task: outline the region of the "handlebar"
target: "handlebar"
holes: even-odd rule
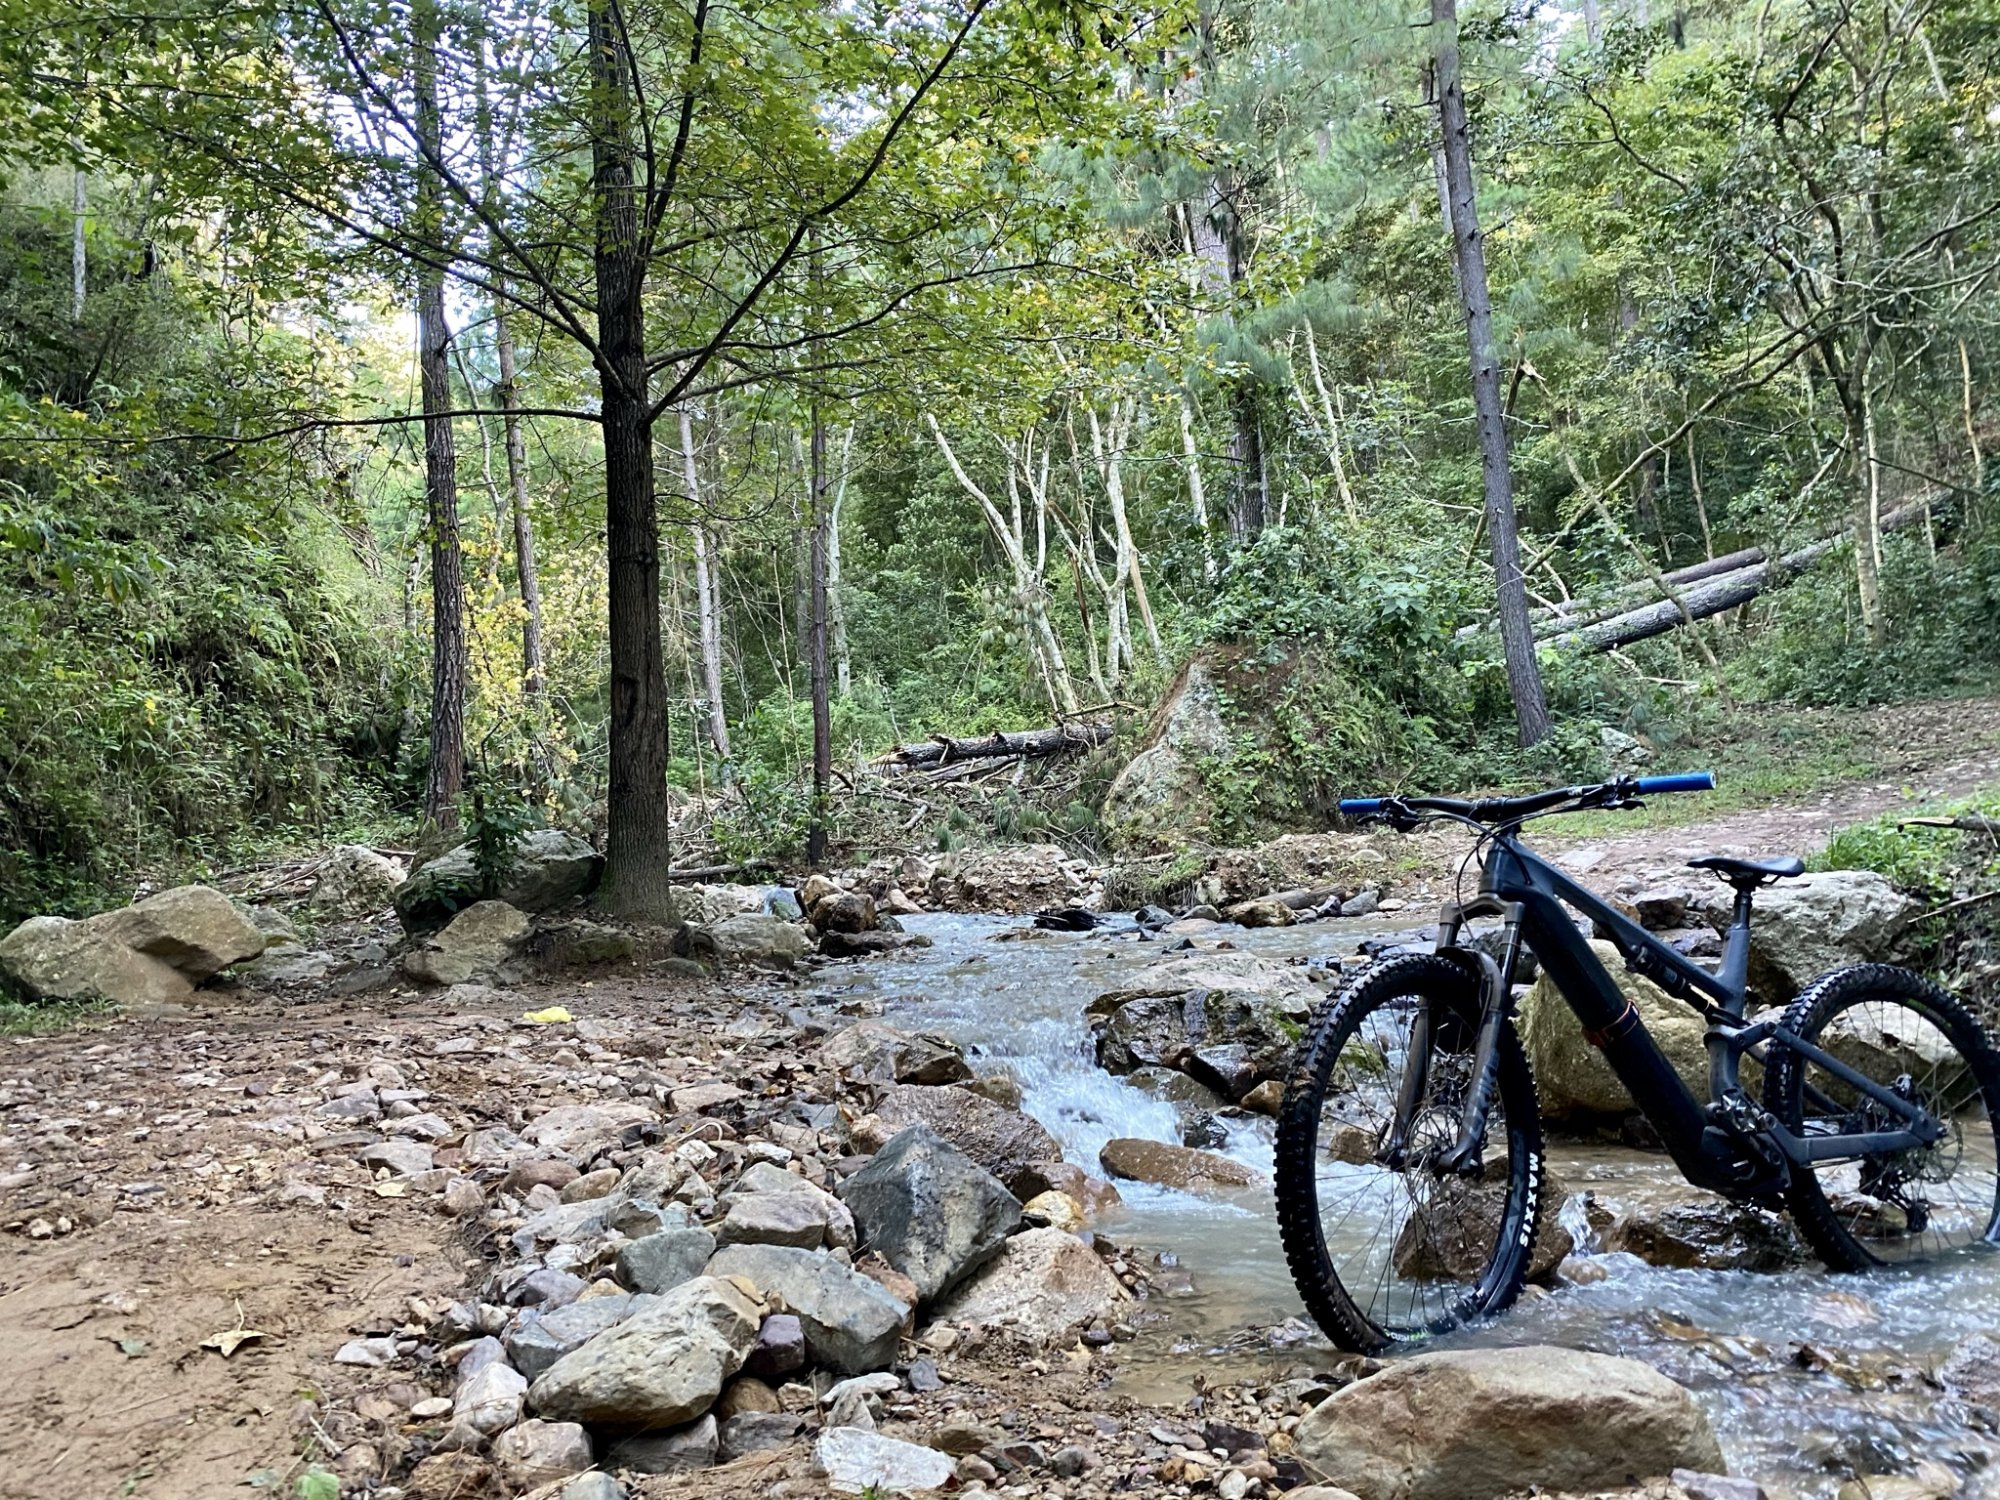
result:
[[[1701,771],[1632,778],[1619,778],[1599,784],[1559,788],[1513,797],[1468,800],[1434,797],[1387,797],[1341,798],[1338,811],[1350,818],[1405,817],[1426,811],[1477,823],[1509,823],[1571,804],[1581,807],[1621,807],[1637,796],[1712,790],[1716,784],[1713,771]]]

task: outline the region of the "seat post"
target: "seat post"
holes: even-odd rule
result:
[[[1742,1013],[1747,982],[1752,905],[1755,882],[1735,883],[1736,892],[1731,923],[1726,940],[1718,978],[1736,998],[1733,1004],[1738,1014]]]

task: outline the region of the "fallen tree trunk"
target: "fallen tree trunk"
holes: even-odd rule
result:
[[[1674,598],[1660,599],[1591,624],[1560,631],[1547,637],[1546,644],[1587,653],[1598,653],[1629,645],[1745,604],[1769,588],[1783,585],[1848,537],[1844,531],[1769,561],[1763,560],[1700,580]],[[1927,497],[1883,516],[1881,526],[1886,531],[1921,518],[1937,497]]]
[[[876,765],[892,769],[934,768],[963,761],[1006,758],[1030,758],[1058,755],[1103,744],[1112,737],[1112,726],[1107,723],[1063,724],[1041,729],[997,733],[981,737],[935,736],[929,741],[899,746],[876,761]]]

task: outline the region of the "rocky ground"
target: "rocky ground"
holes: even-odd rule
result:
[[[981,1078],[955,1047],[848,1013],[818,983],[812,946],[890,964],[912,940],[882,918],[923,907],[1054,912],[1103,902],[1105,874],[1054,849],[882,866],[816,889],[692,891],[686,929],[635,934],[577,910],[590,852],[549,835],[498,901],[465,904],[434,868],[415,879],[357,849],[237,894],[258,908],[177,892],[85,924],[27,924],[0,951],[53,986],[127,986],[125,1012],[54,1037],[0,1041],[0,1311],[13,1366],[0,1388],[0,1497],[211,1496],[246,1487],[317,1500],[342,1496],[805,1496],[934,1488],[1076,1498],[1125,1493],[1338,1498],[1311,1481],[1337,1479],[1367,1500],[1497,1493],[1512,1473],[1579,1490],[1652,1474],[1648,1494],[1736,1499],[1705,1423],[1678,1387],[1629,1362],[1533,1349],[1481,1364],[1364,1361],[1317,1348],[1203,1381],[1188,1403],[1139,1404],[1113,1387],[1134,1338],[1169,1313],[1159,1247],[1121,1246],[1097,1227],[1116,1189],[1068,1163],[1004,1077]],[[1185,1102],[1185,1143],[1113,1142],[1104,1172],[1204,1190],[1234,1185],[1238,1163],[1202,1151],[1216,1112],[1268,1110],[1297,1019],[1337,981],[1337,966],[1270,965],[1230,951],[1232,928],[1427,906],[1443,887],[1454,850],[1443,834],[1409,848],[1351,835],[1298,839],[1211,860],[1152,925],[1161,956],[1145,987],[1077,1001],[1092,1011],[1100,1063]],[[1684,846],[1793,845],[1908,794],[1887,780],[1807,806],[1563,847],[1566,860],[1659,927],[1700,943],[1705,911],[1677,868]],[[1675,1266],[1791,1265],[1796,1251],[1706,1207],[1669,1199],[1640,1214],[1589,1219],[1592,1245]],[[1875,942],[1881,910],[1843,898],[1772,915],[1769,973]],[[1961,704],[1918,774],[1923,791],[1952,795],[1994,778],[1992,715],[1969,731]],[[1590,1064],[1537,1039],[1527,1026],[1554,1113],[1597,1114]],[[1970,1349],[1950,1384],[1975,1401],[2000,1399],[2000,1354]],[[1958,1472],[1877,1475],[1865,1493],[1930,1496],[1958,1486]],[[1396,1434],[1411,1412],[1457,1410],[1470,1391],[1489,1404],[1489,1419]]]

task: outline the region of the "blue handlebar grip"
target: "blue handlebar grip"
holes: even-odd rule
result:
[[[1701,771],[1637,778],[1637,791],[1642,794],[1654,794],[1707,791],[1715,788],[1715,779],[1713,771]]]
[[[1339,811],[1346,816],[1359,816],[1379,812],[1383,807],[1385,798],[1342,798],[1338,804]]]

